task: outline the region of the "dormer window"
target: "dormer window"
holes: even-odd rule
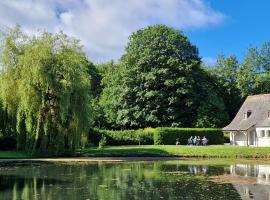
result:
[[[249,118],[252,112],[250,110],[248,111],[247,112],[247,118]]]
[[[244,113],[244,119],[248,119],[252,113],[251,110],[248,110],[248,111]],[[269,115],[270,117],[270,112]]]

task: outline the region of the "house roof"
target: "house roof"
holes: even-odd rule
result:
[[[270,94],[260,94],[262,95],[258,95],[248,96],[235,117],[229,125],[223,128],[224,131],[245,131],[254,126],[257,127],[264,127],[269,126],[270,128],[270,120],[268,117],[268,111],[270,111]],[[247,111],[251,111],[251,115],[247,118],[245,120],[244,116]]]

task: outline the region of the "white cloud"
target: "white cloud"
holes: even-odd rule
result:
[[[203,62],[205,66],[210,67],[214,66],[217,62],[217,59],[216,58],[208,57],[204,57],[202,58],[202,62]]]
[[[186,30],[190,28],[198,28],[221,23],[225,16],[219,12],[214,10],[203,0],[146,0],[142,1],[134,0],[49,0],[2,0],[0,3],[0,27],[13,26],[19,23],[27,32],[33,32],[38,29],[45,29],[52,32],[62,30],[68,34],[75,36],[82,40],[87,52],[89,58],[95,61],[103,61],[111,59],[118,59],[123,52],[130,33],[138,29],[152,24],[161,23]]]

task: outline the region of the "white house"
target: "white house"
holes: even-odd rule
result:
[[[232,145],[241,146],[270,146],[270,94],[262,94],[260,95],[248,96],[235,117],[231,123],[227,126],[223,128],[223,131],[230,132],[230,141]]]

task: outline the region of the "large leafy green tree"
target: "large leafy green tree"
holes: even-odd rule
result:
[[[204,93],[201,80],[201,76],[205,73],[200,66],[200,60],[197,48],[189,42],[188,38],[180,31],[161,25],[154,25],[137,31],[131,35],[125,53],[122,57],[119,64],[111,70],[103,80],[104,88],[101,99],[101,104],[103,107],[107,117],[110,122],[118,127],[125,128],[132,128],[152,126],[191,126],[197,119],[197,112],[202,102],[208,98],[208,93]]]
[[[265,42],[262,47],[249,48],[244,60],[243,64],[240,67],[238,71],[237,78],[237,85],[243,97],[250,95],[265,93],[269,93],[270,91],[270,44],[269,42]]]
[[[197,91],[200,95],[199,107],[198,108],[196,118],[192,126],[199,127],[222,127],[228,123],[229,119],[229,117],[223,97],[221,94],[221,86],[216,76],[211,72],[213,71],[208,69],[210,68],[204,68],[206,67],[202,66],[203,71],[200,75],[200,84],[199,91]],[[223,88],[222,92],[224,92]]]
[[[55,35],[45,32],[35,36],[28,36],[22,33],[18,27],[6,33],[2,38],[1,55],[1,65],[3,68],[0,78],[0,98],[4,107],[10,115],[16,118],[16,126],[18,134],[18,146],[33,152],[38,152],[58,154],[67,149],[72,150],[78,148],[81,144],[83,135],[88,132],[91,120],[91,112],[90,101],[91,97],[89,75],[89,64],[77,40],[69,37],[62,33],[56,34]]]
[[[225,112],[229,114],[229,119],[227,120],[232,120],[239,109],[242,103],[242,101],[241,92],[237,86],[237,82],[238,72],[240,65],[236,57],[233,55],[226,57],[222,55],[220,55],[217,60],[217,62],[215,66],[208,68],[208,69],[213,76],[214,77],[214,81],[216,85],[215,90],[217,93],[219,97],[223,99],[225,108]]]

